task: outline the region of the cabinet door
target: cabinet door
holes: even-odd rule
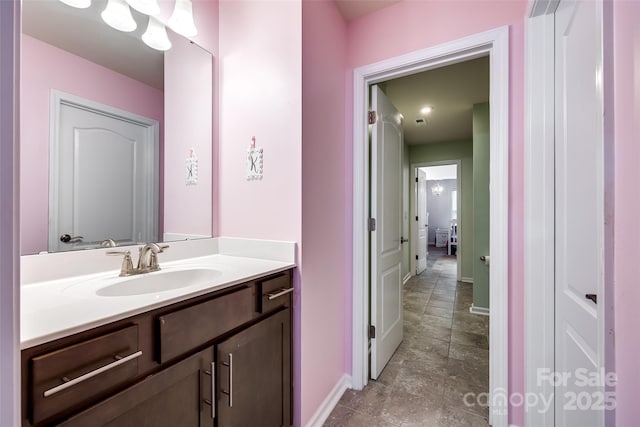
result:
[[[290,309],[285,309],[275,314],[222,342],[216,348],[216,363],[218,380],[217,389],[218,427],[240,427],[253,426],[270,427],[289,426],[291,422],[291,354]]]
[[[213,366],[213,348],[208,348],[162,371],[149,377],[106,400],[78,414],[59,425],[67,427],[75,426],[129,427],[157,427],[200,426],[213,427],[213,414],[211,405],[212,381],[211,370]]]

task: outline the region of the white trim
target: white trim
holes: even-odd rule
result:
[[[346,390],[351,388],[351,379],[346,373],[339,380],[306,425],[308,427],[321,427],[328,418],[333,410],[334,409]]]
[[[485,307],[481,307],[475,306],[472,304],[473,305],[469,308],[469,312],[473,314],[486,316],[490,316],[490,309]]]
[[[3,207],[0,211],[0,295],[0,381],[0,426],[21,426],[20,397],[20,355],[19,351],[20,333],[20,279],[19,258],[20,248],[19,237],[20,233],[19,210],[19,127],[20,61],[20,30],[21,2],[7,1],[0,1],[0,91],[3,95],[0,99],[0,159],[0,197]]]
[[[491,165],[490,178],[491,199],[490,204],[490,233],[492,265],[490,272],[490,296],[493,314],[490,319],[490,389],[508,394],[508,183],[509,71],[509,30],[506,26],[354,69],[353,92],[354,115],[353,120],[353,281],[352,380],[354,388],[361,389],[368,381],[368,342],[367,335],[369,298],[368,289],[369,266],[368,259],[369,237],[366,226],[369,212],[369,168],[368,164],[369,148],[367,143],[368,127],[365,120],[366,110],[369,104],[368,88],[371,84],[490,54],[490,112],[491,140],[490,161]],[[490,413],[490,423],[495,427],[508,426],[508,407],[493,407]]]
[[[447,165],[451,165],[455,164],[457,168],[456,175],[457,204],[458,220],[458,247],[462,247],[463,241],[461,237],[463,226],[460,217],[462,211],[461,207],[462,195],[461,175],[462,159],[453,159],[451,160],[414,163],[410,163],[410,171],[413,171],[414,176],[410,181],[410,194],[413,194],[413,198],[410,197],[410,210],[413,214],[410,218],[410,235],[415,243],[410,245],[410,272],[416,272],[416,258],[417,251],[416,247],[418,239],[415,217],[417,209],[416,203],[417,201],[417,192],[415,178],[417,168]],[[456,251],[457,257],[456,261],[457,265],[457,280],[461,282],[462,266],[462,256],[461,252],[457,247]]]
[[[547,382],[538,382],[538,369],[547,369],[554,372],[554,334],[555,298],[554,294],[555,254],[553,249],[555,245],[554,178],[554,121],[554,19],[555,7],[549,8],[549,2],[534,1],[530,3],[531,15],[525,22],[525,225],[524,269],[525,273],[525,396],[531,393],[549,399],[556,390]],[[542,413],[534,410],[526,411],[525,419],[528,426],[554,427],[555,405],[551,405],[548,411]]]
[[[467,277],[462,277],[460,281],[464,283],[474,284],[473,278]]]

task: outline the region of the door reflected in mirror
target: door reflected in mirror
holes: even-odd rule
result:
[[[119,244],[142,243],[149,240],[168,241],[212,236],[212,55],[188,40],[168,30],[172,48],[164,53],[150,48],[142,42],[140,35],[146,27],[146,17],[132,10],[139,27],[134,33],[122,33],[107,26],[99,17],[107,0],[94,0],[90,9],[75,9],[55,0],[23,0],[23,20],[20,115],[21,119],[21,254],[100,247],[100,241],[111,239]],[[53,95],[62,93],[157,123],[157,153],[150,155],[154,162],[141,178],[135,166],[140,159],[131,147],[142,142],[137,137],[123,136],[122,132],[110,132],[105,126],[81,124],[70,128],[64,138],[67,149],[60,151],[53,138],[56,134]],[[82,186],[55,183],[49,178],[60,175],[59,164],[72,179],[82,173]],[[55,222],[65,221],[62,228],[54,225],[54,205],[60,203],[59,192],[66,193],[67,209]],[[120,203],[101,204],[101,196],[120,195]],[[136,207],[134,202],[155,192],[147,207]],[[193,172],[194,159],[198,174],[188,179],[186,169],[190,163]],[[60,235],[69,235],[69,243],[60,242]],[[120,146],[116,155],[108,148]]]

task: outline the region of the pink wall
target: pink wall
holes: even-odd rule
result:
[[[640,391],[640,371],[637,364],[640,359],[640,341],[638,337],[638,319],[637,306],[640,299],[640,288],[637,282],[640,275],[640,265],[637,259],[640,249],[638,214],[640,210],[640,194],[637,188],[640,178],[640,169],[638,165],[640,158],[640,78],[640,1],[613,1],[614,106],[615,162],[615,264],[614,268],[615,282],[615,360],[618,382],[616,393],[617,403],[616,424],[622,426],[638,425],[640,418],[640,407],[637,402]]]
[[[212,232],[212,206],[208,202],[212,196],[212,140],[213,132],[211,120],[212,116],[212,69],[213,63],[210,53],[192,44],[186,39],[171,33],[172,48],[165,53],[164,60],[165,74],[165,139],[170,142],[164,146],[164,233],[211,236]],[[196,185],[185,185],[185,159],[191,155],[191,149],[198,159],[198,180]]]
[[[509,322],[510,330],[509,387],[511,392],[523,392],[524,384],[524,308],[524,200],[523,196],[524,126],[524,23],[526,1],[414,1],[406,0],[351,22],[348,27],[348,65],[355,68],[416,50],[426,48],[469,35],[506,25],[510,26],[510,68],[509,171],[509,301],[510,305]],[[524,421],[523,408],[512,408],[509,422],[522,426]]]
[[[163,134],[163,92],[79,57],[23,34],[22,38],[21,97],[20,107],[21,115],[21,185],[20,192],[21,214],[21,254],[27,254],[47,250],[48,228],[49,134],[49,120],[50,90],[55,89],[161,121],[160,133]]]
[[[214,236],[219,234],[218,214],[219,210],[218,197],[218,183],[217,174],[219,166],[218,146],[219,142],[219,105],[220,99],[219,92],[219,0],[192,0],[194,21],[199,33],[191,39],[213,55],[213,77],[212,127],[211,162],[211,174],[213,178],[210,184],[211,196],[211,212],[212,232]],[[161,7],[161,16],[168,20],[172,12],[176,0],[158,0]]]
[[[344,356],[351,344],[344,339],[345,331],[350,330],[351,318],[345,315],[345,301],[351,292],[347,275],[351,264],[351,253],[345,245],[351,235],[351,201],[345,198],[352,168],[344,162],[352,148],[345,140],[346,118],[348,114],[345,104],[346,54],[347,38],[346,25],[332,0],[304,0],[302,4],[302,39],[303,43],[302,66],[302,133],[302,238],[303,244],[301,302],[301,404],[302,426],[307,423],[345,373],[350,371],[350,362],[346,365]]]
[[[301,243],[301,139],[302,135],[301,68],[301,3],[288,1],[237,1],[220,1],[219,34],[220,87],[219,174],[219,230],[221,235],[237,237],[289,240]],[[259,181],[247,181],[245,161],[252,136],[256,136],[256,146],[264,149],[264,178]]]

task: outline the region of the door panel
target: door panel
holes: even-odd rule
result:
[[[100,242],[107,239],[113,239],[121,245],[134,244],[140,242],[157,241],[157,197],[158,193],[156,149],[158,145],[150,126],[102,111],[65,101],[59,103],[57,123],[53,124],[54,131],[52,151],[52,184],[50,205],[51,225],[49,229],[49,251],[63,251],[99,246]],[[59,238],[63,234],[78,238],[62,243]]]
[[[371,377],[376,380],[403,339],[402,280],[401,274],[402,256],[401,240],[402,228],[402,150],[403,140],[401,115],[377,86],[372,86],[372,104],[377,114],[377,122],[372,128],[372,172],[371,193],[372,205],[375,210],[372,215],[377,221],[377,229],[371,236],[371,323],[376,329],[376,337],[371,340]]]
[[[418,168],[417,173],[416,208],[417,233],[418,235],[416,253],[417,255],[416,274],[419,274],[426,269],[427,263],[428,228],[427,219],[427,193],[426,172]]]
[[[568,379],[557,384],[555,395],[556,425],[571,426],[603,426],[603,410],[591,406],[605,389],[600,385],[587,386],[579,379],[583,373],[597,375],[603,365],[603,324],[602,319],[603,273],[603,118],[601,86],[602,70],[602,4],[598,1],[582,2],[562,1],[556,12],[555,42],[556,46],[556,145],[555,149],[556,189],[555,201],[556,243],[555,294],[556,306],[555,371]],[[598,304],[586,298],[586,294],[598,294]]]
[[[290,426],[291,420],[290,381],[291,377],[290,338],[290,309],[281,311],[237,334],[217,345],[216,364],[218,386],[216,391],[218,414],[217,427],[242,427],[256,425],[267,427]]]

